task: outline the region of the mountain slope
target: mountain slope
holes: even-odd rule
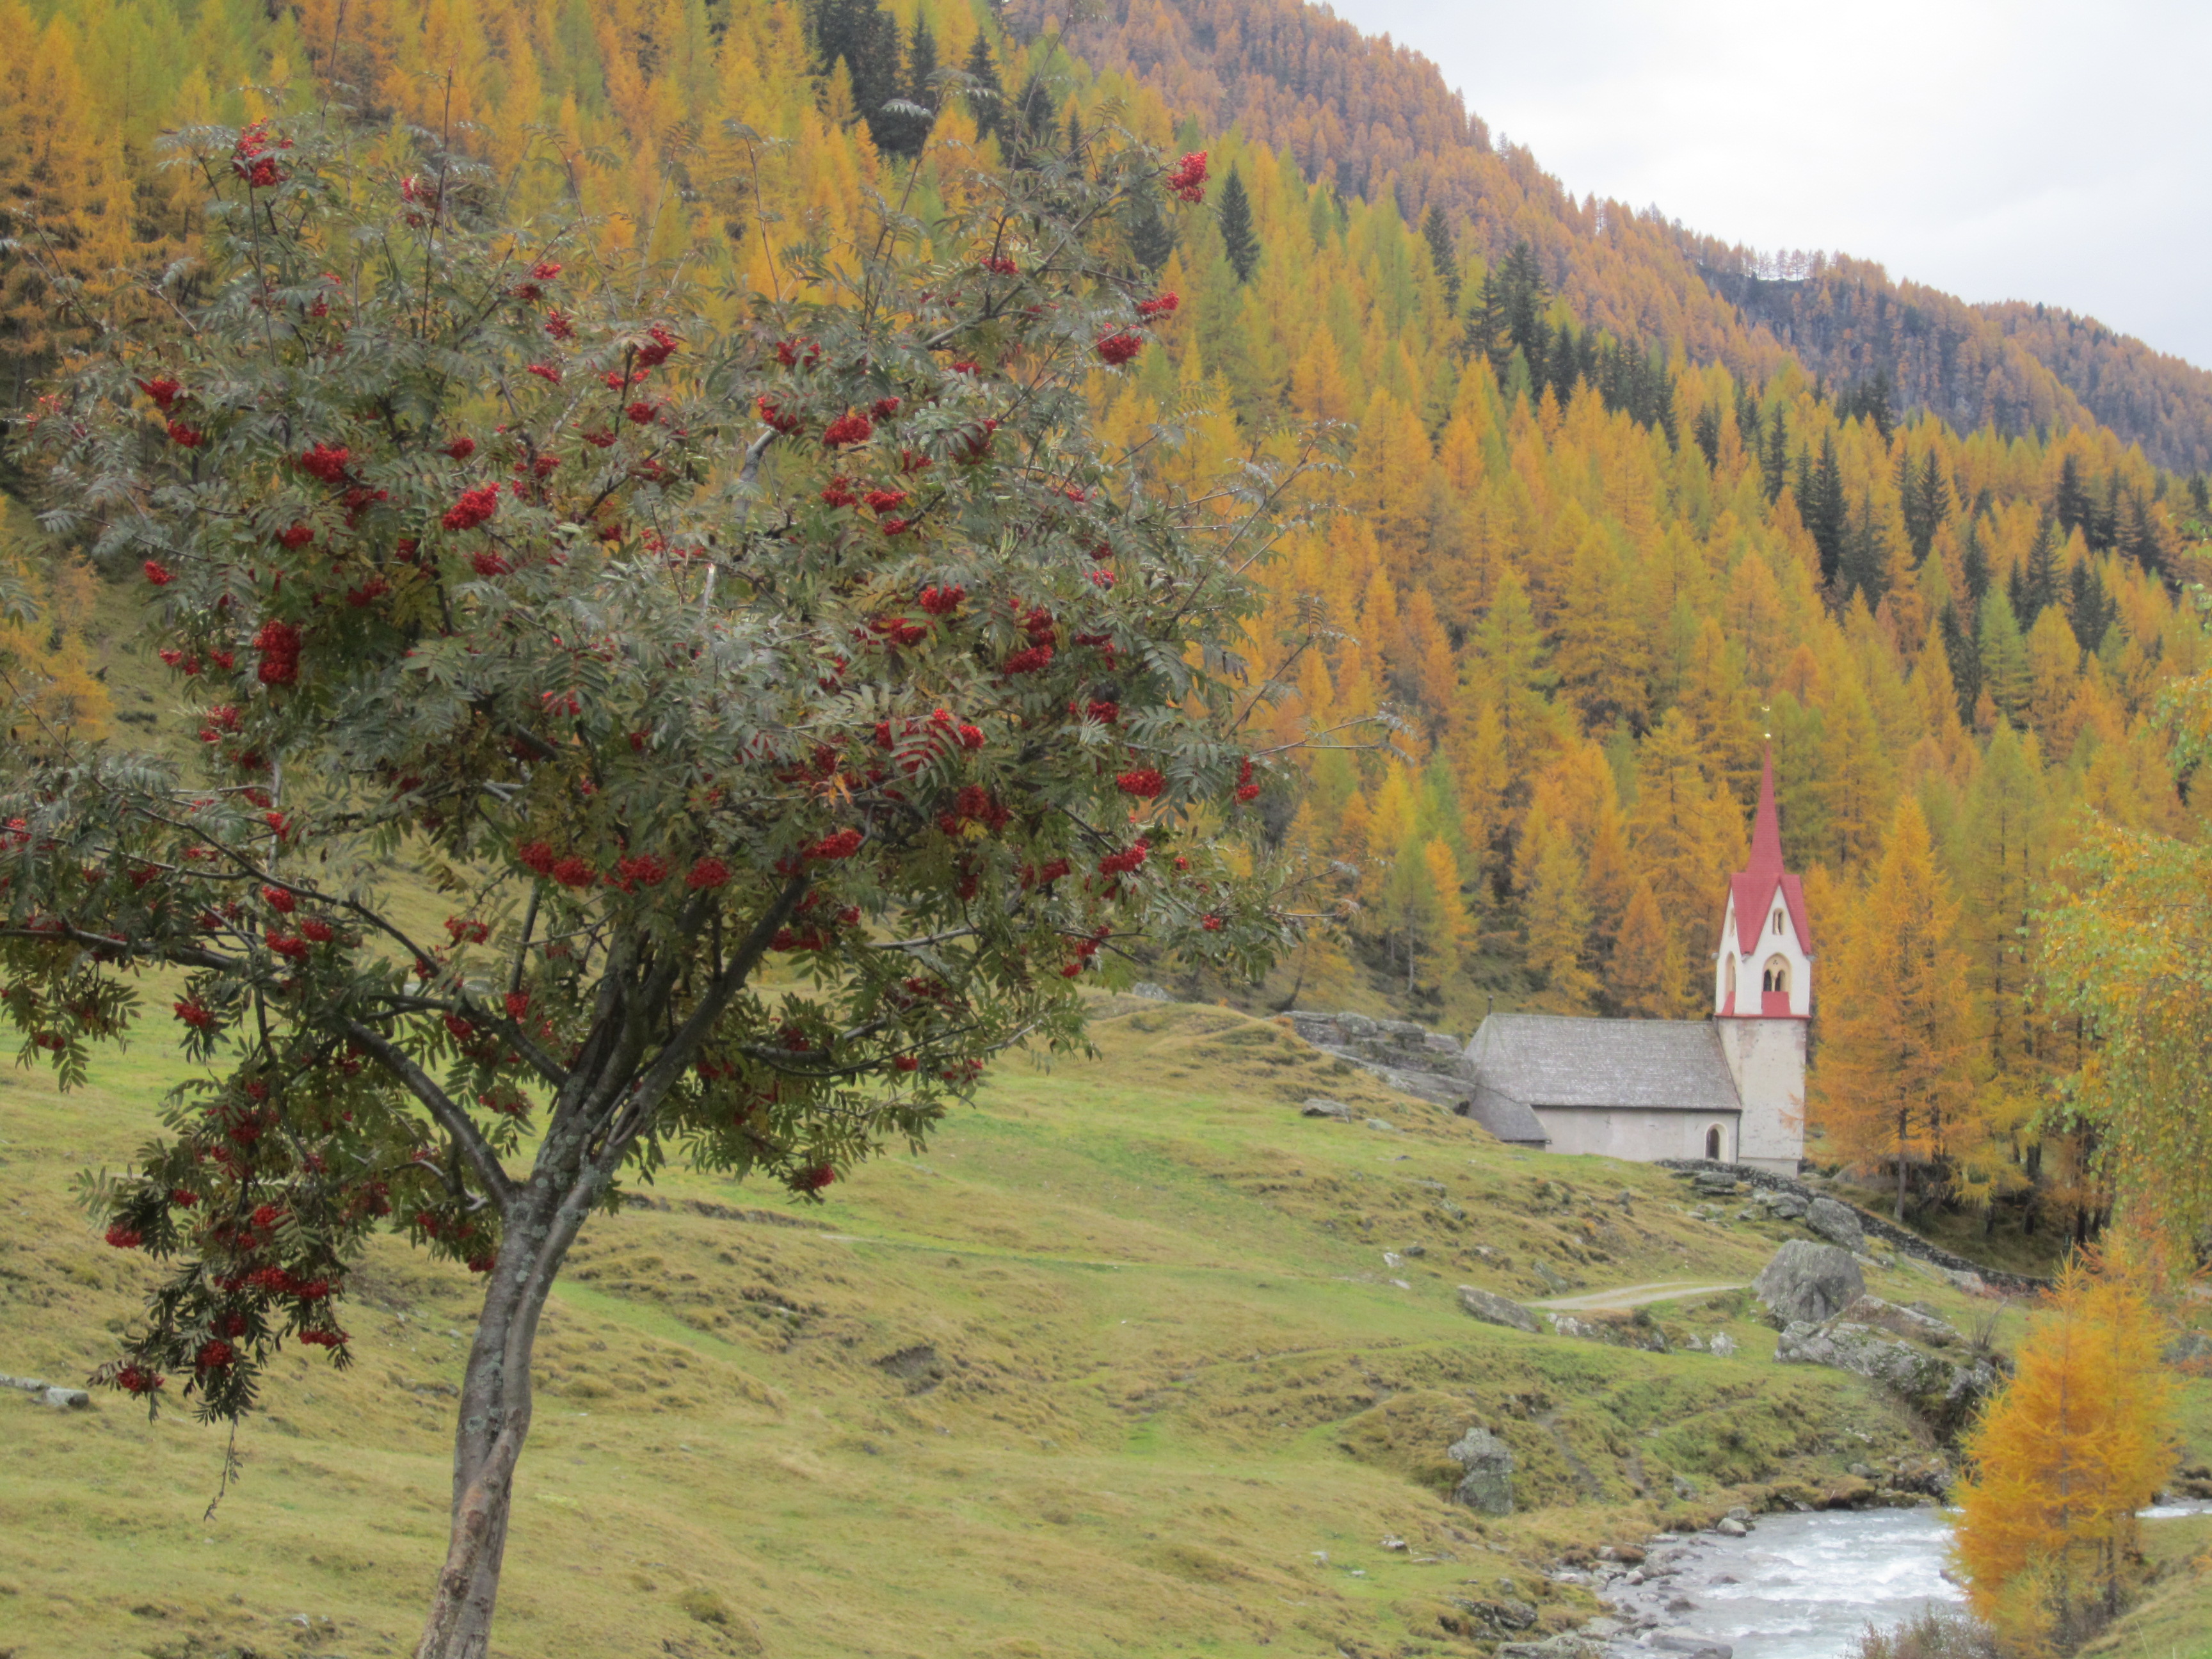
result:
[[[1390,1096],[1267,1022],[1127,999],[1099,1004],[1101,1059],[1037,1074],[1012,1061],[923,1155],[866,1165],[817,1209],[684,1176],[663,1180],[635,1210],[592,1223],[554,1298],[540,1344],[537,1427],[523,1467],[497,1650],[536,1655],[1313,1656],[1469,1652],[1504,1633],[1481,1609],[1525,1600],[1549,1631],[1597,1612],[1587,1590],[1546,1579],[1562,1553],[1711,1518],[1731,1505],[1865,1492],[1844,1464],[1925,1460],[1900,1410],[1846,1374],[1771,1363],[1772,1340],[1734,1298],[1650,1310],[1674,1336],[1731,1329],[1741,1352],[1658,1354],[1474,1324],[1453,1303],[1459,1282],[1540,1295],[1539,1267],[1580,1289],[1666,1279],[1740,1284],[1774,1249],[1779,1224],[1698,1220],[1657,1169],[1513,1152],[1426,1103]],[[3,1392],[11,1478],[0,1486],[0,1648],[31,1659],[276,1651],[402,1653],[442,1547],[451,1413],[475,1288],[466,1275],[381,1239],[349,1291],[351,1370],[288,1358],[240,1443],[246,1474],[210,1517],[222,1437],[174,1410],[153,1425],[117,1398],[58,1414]],[[181,1066],[162,1044],[142,1044],[65,1098],[40,1074],[0,1072],[0,1369],[71,1382],[110,1352],[109,1327],[131,1315],[145,1264],[102,1245],[68,1198],[70,1170],[125,1154]],[[1490,1520],[1443,1501],[1446,1444],[1480,1421],[1513,1447],[1521,1514]],[[1873,1275],[1881,1293],[1968,1315],[1955,1291],[1905,1273]],[[1294,1101],[1322,1088],[1397,1131],[1300,1118]]]
[[[1878,264],[1838,256],[1808,280],[1760,281],[1757,257],[1614,202],[1577,201],[1522,149],[1498,149],[1429,60],[1299,0],[1109,0],[1069,31],[1070,42],[1093,63],[1141,77],[1175,110],[1293,154],[1308,177],[1370,200],[1392,197],[1410,224],[1434,204],[1471,228],[1474,248],[1492,262],[1522,240],[1533,246],[1580,317],[1626,339],[1680,341],[1693,362],[1717,362],[1762,380],[1785,350],[1835,385],[1888,374],[1904,413],[1927,409],[1964,429],[2106,425],[2160,465],[2185,471],[2212,467],[2212,374],[2072,313],[2025,303],[1975,307],[1922,284],[1890,278]]]

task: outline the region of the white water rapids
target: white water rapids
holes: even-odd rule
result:
[[[1616,1659],[1691,1659],[1700,1651],[1726,1649],[1735,1659],[1844,1659],[1869,1625],[1887,1629],[1931,1607],[1961,1605],[1960,1590],[1943,1577],[1952,1535],[1946,1511],[1934,1508],[1798,1513],[1759,1517],[1747,1537],[1735,1539],[1708,1534],[1653,1543],[1638,1573],[1616,1577],[1601,1591],[1620,1629],[1607,1646]],[[2144,1510],[2142,1518],[2153,1521],[2212,1512],[2212,1503],[2181,1501]]]
[[[1941,1576],[1952,1535],[1942,1510],[1929,1509],[1818,1512],[1764,1516],[1742,1540],[1703,1534],[1652,1547],[1639,1585],[1617,1580],[1603,1592],[1620,1621],[1644,1628],[1614,1638],[1611,1650],[1618,1655],[1687,1654],[1705,1647],[1732,1649],[1733,1659],[1840,1659],[1869,1623],[1887,1628],[1931,1607],[1958,1604],[1960,1592]]]

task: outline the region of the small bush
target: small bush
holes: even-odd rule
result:
[[[1886,1632],[1869,1626],[1851,1651],[1850,1659],[2002,1659],[2002,1651],[1990,1628],[1964,1613],[1932,1608]]]

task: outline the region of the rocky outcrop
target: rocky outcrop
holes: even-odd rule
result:
[[[1781,1324],[1819,1324],[1838,1316],[1865,1294],[1863,1277],[1852,1254],[1833,1244],[1818,1244],[1807,1240],[1790,1240],[1784,1243],[1753,1283],[1753,1292]]]
[[[1547,1316],[1555,1333],[1559,1335],[1653,1352],[1671,1352],[1664,1334],[1648,1312],[1640,1310],[1634,1313],[1594,1313],[1587,1318],[1557,1312]]]
[[[1448,1455],[1466,1472],[1454,1491],[1455,1500],[1482,1514],[1502,1516],[1513,1514],[1513,1455],[1506,1443],[1486,1428],[1474,1427],[1448,1449]]]
[[[1850,1371],[1886,1386],[1912,1405],[1941,1434],[1951,1436],[1965,1426],[1983,1399],[1999,1382],[1999,1372],[1992,1360],[1979,1357],[1960,1363],[1925,1352],[1907,1342],[1886,1338],[1874,1328],[1838,1318],[1818,1326],[1797,1322],[1784,1329],[1778,1341],[1776,1358],[1779,1363],[1821,1364]]]
[[[1458,1286],[1457,1298],[1463,1311],[1482,1322],[1510,1328],[1533,1334],[1540,1333],[1537,1319],[1531,1310],[1500,1295],[1471,1286]]]
[[[1378,1019],[1351,1012],[1328,1013],[1294,1012],[1285,1017],[1297,1035],[1313,1046],[1373,1073],[1391,1088],[1432,1102],[1474,1121],[1503,1141],[1539,1146],[1546,1144],[1540,1125],[1522,1109],[1504,1111],[1477,1088],[1474,1068],[1458,1040],[1411,1022]]]
[[[1719,1175],[1754,1188],[1754,1199],[1785,1218],[1798,1219],[1808,1216],[1814,1201],[1827,1197],[1858,1222],[1863,1237],[1875,1239],[1905,1256],[1933,1267],[1949,1282],[1978,1295],[1991,1289],[2012,1293],[2037,1294],[2051,1287],[2050,1279],[1985,1267],[1943,1249],[1897,1224],[1819,1193],[1802,1181],[1743,1165],[1721,1164],[1707,1160],[1662,1159],[1658,1165],[1692,1179]],[[1787,1208],[1778,1200],[1793,1200]],[[1710,1195],[1701,1184],[1700,1196]]]

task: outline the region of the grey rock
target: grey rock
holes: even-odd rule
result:
[[[1776,1218],[1793,1221],[1802,1219],[1807,1215],[1809,1207],[1806,1200],[1796,1194],[1784,1192],[1774,1194],[1770,1206]]]
[[[1856,1253],[1864,1249],[1864,1231],[1859,1218],[1850,1207],[1832,1198],[1824,1196],[1814,1199],[1804,1218],[1805,1223],[1814,1231],[1849,1252]]]
[[[1805,1240],[1791,1240],[1784,1243],[1753,1282],[1753,1292],[1772,1314],[1785,1325],[1795,1322],[1814,1325],[1834,1316],[1865,1293],[1864,1279],[1850,1253],[1833,1244],[1819,1244]]]
[[[1742,1522],[1729,1518],[1724,1518],[1716,1523],[1712,1530],[1719,1535],[1732,1538],[1741,1538],[1747,1535],[1749,1529]]]
[[[1463,1311],[1481,1322],[1512,1328],[1532,1334],[1539,1334],[1540,1327],[1533,1311],[1498,1294],[1464,1285],[1457,1288],[1457,1298]]]
[[[1153,1000],[1168,1001],[1172,1000],[1170,993],[1164,988],[1156,983],[1148,981],[1139,981],[1131,986],[1127,994],[1133,996]]]
[[[1714,1334],[1708,1345],[1708,1352],[1717,1356],[1724,1357],[1731,1356],[1738,1351],[1739,1345],[1725,1331]]]
[[[1985,1358],[1959,1364],[1899,1340],[1889,1340],[1868,1325],[1835,1318],[1818,1326],[1800,1322],[1788,1325],[1778,1340],[1776,1358],[1779,1363],[1821,1364],[1853,1372],[1893,1389],[1943,1426],[1960,1425],[1999,1381],[1996,1367]]]
[[[1496,1651],[1498,1659],[1605,1659],[1602,1644],[1575,1632],[1563,1632],[1540,1642],[1503,1643]]]
[[[1717,1659],[1732,1659],[1732,1647],[1692,1632],[1678,1629],[1655,1632],[1645,1638],[1648,1646],[1663,1652],[1695,1655],[1703,1659],[1707,1656],[1717,1656]]]
[[[63,1410],[88,1410],[91,1404],[90,1395],[85,1391],[60,1386],[50,1386],[39,1397],[40,1402],[50,1407]]]
[[[39,1379],[0,1374],[0,1386],[17,1389],[33,1394],[43,1394],[49,1386],[43,1379]]]
[[[1884,1329],[1895,1335],[1936,1346],[1950,1346],[1964,1342],[1963,1335],[1948,1322],[1919,1308],[1895,1305],[1873,1296],[1861,1296],[1838,1316],[1844,1320]]]
[[[1670,1352],[1666,1339],[1656,1323],[1612,1318],[1583,1320],[1568,1314],[1547,1315],[1557,1335],[1656,1352]]]
[[[1301,1113],[1305,1117],[1327,1118],[1340,1121],[1350,1121],[1353,1115],[1352,1109],[1341,1103],[1325,1097],[1310,1097],[1302,1103]]]
[[[1386,1121],[1376,1118],[1365,1119],[1365,1127],[1376,1130],[1395,1133],[1400,1132],[1395,1125]]]
[[[1672,1476],[1671,1484],[1676,1497],[1686,1499],[1698,1496],[1698,1489],[1695,1482],[1682,1474],[1677,1474]]]
[[[2178,1364],[2212,1358],[2212,1337],[2200,1332],[2185,1332],[2166,1346],[2163,1352],[2163,1358],[2167,1364]]]
[[[1483,1514],[1502,1516],[1514,1513],[1512,1476],[1514,1460],[1509,1446],[1486,1428],[1474,1427],[1448,1449],[1448,1455],[1466,1472],[1453,1492],[1456,1501]]]

